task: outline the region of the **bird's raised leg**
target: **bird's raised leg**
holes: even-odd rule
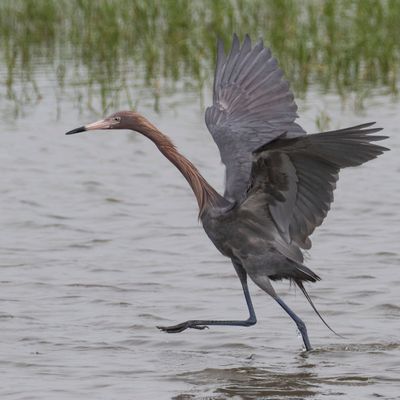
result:
[[[273,298],[278,302],[278,303],[287,313],[293,320],[296,324],[302,336],[303,341],[307,351],[313,350],[312,349],[308,336],[307,331],[307,329],[305,323],[292,311],[280,297],[277,296]]]
[[[238,326],[242,326],[246,327],[254,325],[257,322],[255,313],[248,288],[247,281],[247,275],[245,271],[241,265],[237,262],[233,260],[233,264],[241,282],[249,313],[249,318],[246,320],[189,320],[173,326],[169,326],[165,327],[161,326],[156,326],[161,330],[168,333],[176,333],[181,332],[189,328],[201,330],[207,328],[212,325]]]

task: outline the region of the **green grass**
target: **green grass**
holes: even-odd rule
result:
[[[168,89],[174,88],[174,82],[185,82],[185,88],[201,92],[203,86],[211,84],[215,57],[216,37],[220,37],[229,45],[233,31],[241,37],[247,32],[254,38],[262,37],[280,62],[297,95],[304,96],[311,82],[320,85],[321,89],[337,91],[343,96],[350,92],[356,92],[362,98],[370,94],[371,89],[378,88],[397,96],[400,61],[400,0],[327,0],[323,1],[289,0],[204,0],[200,1],[178,0],[1,0],[0,5],[0,69],[5,70],[5,77],[0,81],[7,99],[22,102],[32,102],[41,95],[35,81],[44,64],[50,68],[50,79],[57,83],[59,91],[66,85],[86,86],[88,93],[81,93],[82,98],[90,96],[92,87],[100,87],[103,109],[109,107],[121,97],[135,99],[128,91],[117,92],[133,78],[138,86],[154,88],[154,95]],[[74,74],[66,74],[72,68]]]

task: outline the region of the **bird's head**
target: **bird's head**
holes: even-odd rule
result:
[[[123,129],[140,130],[140,128],[143,123],[143,118],[139,114],[132,111],[121,111],[113,114],[103,119],[97,121],[77,128],[70,131],[66,132],[66,135],[69,135],[81,132],[94,130],[117,129]]]

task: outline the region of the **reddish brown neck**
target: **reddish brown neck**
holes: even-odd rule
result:
[[[207,207],[216,203],[219,195],[205,179],[191,162],[187,158],[180,154],[170,139],[160,131],[146,119],[141,116],[137,116],[134,128],[132,125],[132,129],[141,133],[154,142],[164,156],[174,164],[186,179],[191,187],[196,197],[199,208],[199,216],[202,216]]]

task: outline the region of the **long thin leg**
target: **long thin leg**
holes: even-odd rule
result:
[[[312,350],[312,348],[308,337],[307,330],[305,323],[292,311],[280,297],[277,296],[273,298],[278,302],[278,303],[287,313],[293,320],[296,324],[302,336],[303,340],[305,346],[307,351]]]
[[[211,325],[243,326],[246,327],[254,325],[257,321],[253,305],[251,299],[247,283],[247,275],[245,271],[241,265],[233,260],[233,264],[241,282],[248,309],[249,313],[249,318],[246,320],[189,320],[173,326],[169,326],[165,327],[161,326],[156,326],[161,330],[168,333],[176,333],[181,332],[189,328],[196,329],[204,329]]]

